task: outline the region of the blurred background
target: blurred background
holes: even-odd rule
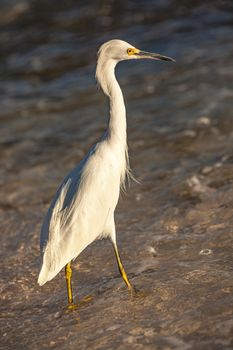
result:
[[[97,48],[105,41],[114,38],[123,39],[144,50],[161,53],[175,58],[177,62],[173,65],[155,62],[133,62],[120,64],[117,70],[117,75],[124,91],[128,114],[129,143],[130,148],[151,149],[156,152],[155,143],[173,143],[177,133],[183,132],[185,138],[184,143],[177,145],[183,153],[186,147],[203,147],[199,142],[200,133],[197,124],[206,134],[202,141],[208,146],[209,133],[222,133],[228,135],[232,130],[232,114],[231,110],[233,75],[232,61],[233,48],[232,37],[233,6],[231,1],[129,1],[15,1],[1,1],[0,21],[1,25],[0,43],[1,47],[1,69],[0,96],[1,148],[2,164],[0,178],[4,185],[3,204],[10,204],[46,201],[51,198],[47,186],[54,187],[68,169],[76,164],[90,146],[101,134],[106,126],[108,115],[107,105],[104,97],[96,88],[94,79]],[[153,166],[159,166],[155,158],[145,154],[147,171]],[[142,165],[140,161],[140,169],[134,168],[138,176],[142,176]],[[43,197],[35,195],[43,181],[40,191],[45,192]],[[15,191],[11,191],[17,177],[17,182]],[[23,193],[22,197],[19,187],[19,182]],[[223,153],[212,155],[216,158]],[[207,155],[203,154],[204,163]]]
[[[73,0],[0,0],[0,7],[0,156],[1,160],[0,185],[1,242],[3,249],[3,296],[6,301],[1,310],[7,321],[4,325],[4,337],[6,348],[16,347],[18,342],[26,348],[71,347],[79,341],[80,348],[126,348],[135,345],[174,349],[187,349],[194,344],[210,349],[229,348],[231,324],[229,310],[232,273],[228,267],[233,265],[230,249],[232,243],[233,117],[232,113],[233,85],[233,2],[225,0],[212,1],[144,0],[77,1]],[[122,39],[143,50],[160,53],[175,58],[176,63],[140,61],[119,63],[116,73],[124,94],[127,110],[129,152],[133,171],[140,184],[133,183],[127,195],[119,204],[116,217],[119,242],[128,272],[134,284],[149,290],[147,299],[133,304],[134,313],[121,314],[128,304],[127,295],[117,293],[121,285],[111,248],[104,242],[98,242],[84,252],[76,265],[80,295],[91,292],[99,301],[80,312],[83,320],[78,331],[76,322],[58,314],[59,306],[65,302],[65,287],[62,278],[57,278],[41,289],[35,285],[39,268],[39,235],[42,219],[56,189],[63,178],[82,158],[89,148],[101,135],[107,126],[108,116],[108,104],[102,92],[97,89],[94,77],[97,51],[101,43],[114,38]],[[101,328],[107,332],[99,333],[94,327],[99,321],[90,320],[102,314]],[[68,343],[64,344],[63,327],[69,327]],[[57,330],[48,324],[56,318]],[[125,334],[124,341],[118,337],[118,331]],[[92,343],[86,329],[92,332]],[[113,327],[107,331],[107,323]],[[155,315],[160,312],[160,321]],[[42,341],[41,332],[46,334]]]

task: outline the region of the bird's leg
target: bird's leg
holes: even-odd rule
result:
[[[116,243],[113,243],[114,250],[118,265],[119,271],[123,279],[130,291],[133,291],[133,289],[129,281],[125,270],[122,263],[118,250]]]
[[[73,305],[73,300],[72,289],[71,280],[72,276],[72,272],[71,263],[68,263],[65,267],[65,274],[66,278],[67,290],[68,302],[69,306],[72,305]]]

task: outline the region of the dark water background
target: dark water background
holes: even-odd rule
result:
[[[233,349],[232,291],[233,281],[232,229],[233,187],[233,5],[232,1],[179,1],[175,0],[143,1],[99,1],[9,0],[0,2],[0,75],[0,155],[1,159],[0,178],[1,191],[0,202],[2,259],[1,266],[1,291],[2,349],[198,349]],[[107,241],[99,241],[88,247],[74,263],[74,294],[81,299],[90,293],[94,300],[72,313],[65,313],[66,295],[64,276],[62,272],[52,281],[41,288],[36,284],[39,268],[39,234],[43,216],[60,181],[81,159],[91,144],[97,140],[106,127],[108,110],[105,98],[96,88],[94,78],[97,46],[111,38],[123,39],[144,50],[161,53],[176,58],[176,64],[153,62],[124,62],[118,66],[117,75],[125,96],[128,116],[128,138],[132,169],[141,184],[133,183],[127,195],[123,195],[117,208],[116,221],[120,251],[131,282],[145,294],[137,299],[130,297],[119,275],[111,246]]]

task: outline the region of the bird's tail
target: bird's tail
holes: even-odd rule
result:
[[[40,286],[44,285],[49,279],[48,278],[48,272],[44,265],[43,265],[40,272],[38,279],[38,281],[37,281]]]
[[[52,270],[48,268],[49,267],[45,264],[47,263],[43,263],[41,270],[39,274],[38,281],[37,281],[40,286],[44,285],[47,282],[53,279],[60,271],[63,267],[63,265],[61,265],[57,268]]]
[[[65,265],[66,261],[60,261],[59,251],[58,247],[56,251],[56,249],[51,249],[49,243],[45,250],[43,257],[43,262],[40,273],[39,272],[38,283],[41,286],[55,277],[60,271],[63,267]]]
[[[60,272],[63,267],[77,256],[79,252],[77,252],[77,254],[75,249],[72,250],[68,244],[66,247],[65,243],[57,244],[58,245],[53,244],[52,247],[49,242],[44,252],[43,258],[43,262],[40,273],[39,272],[38,283],[41,286],[47,282],[51,280]],[[62,245],[62,251],[61,249],[60,245],[61,247]]]

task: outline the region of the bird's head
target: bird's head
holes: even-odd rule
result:
[[[98,57],[96,71],[96,79],[106,95],[108,96],[115,78],[114,74],[114,70],[117,63],[121,61],[135,59],[148,59],[170,61],[175,61],[172,58],[165,56],[159,54],[142,51],[136,48],[130,44],[124,41],[115,39],[116,40],[111,40],[103,44],[100,48],[98,52]]]
[[[155,53],[150,53],[136,48],[130,44],[124,41],[115,39],[107,42],[103,44],[100,48],[98,52],[98,57],[100,60],[107,61],[111,61],[116,64],[120,61],[134,59],[151,59],[155,60],[174,61],[172,58]]]

